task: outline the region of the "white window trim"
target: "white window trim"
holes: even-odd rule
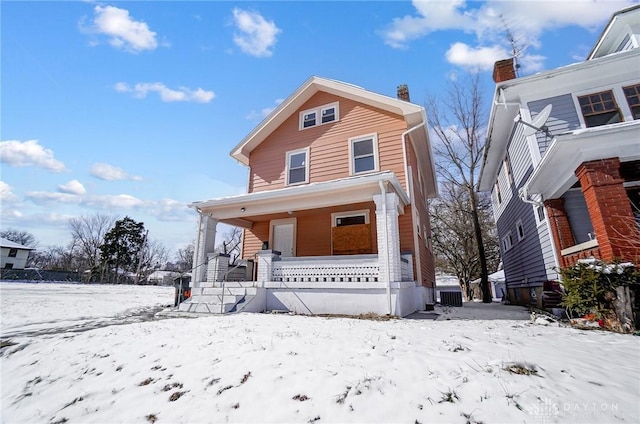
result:
[[[502,244],[503,252],[506,252],[512,249],[513,245],[513,239],[511,231],[510,231],[503,237],[502,238]]]
[[[370,210],[366,209],[362,210],[358,210],[342,212],[332,213],[331,216],[332,223],[332,227],[337,227],[337,219],[340,218],[350,217],[357,216],[365,216],[365,224],[370,224]]]
[[[518,242],[524,239],[526,235],[525,234],[523,222],[520,218],[516,223],[516,233],[518,241]],[[522,232],[522,237],[520,234]],[[522,230],[521,232],[520,230],[521,228]]]
[[[299,117],[299,130],[304,130],[322,125],[334,123],[340,120],[339,106],[339,102],[334,102],[332,103],[323,105],[313,108],[305,110],[300,112]],[[326,123],[322,123],[322,112],[330,108],[335,108],[335,119]],[[311,113],[315,113],[316,117],[315,124],[304,128],[304,116]]]
[[[294,185],[307,184],[309,181],[309,164],[310,152],[308,147],[302,149],[298,149],[286,152],[285,175],[285,182],[287,186]],[[290,183],[289,179],[290,173],[290,156],[301,153],[305,153],[305,181]]]
[[[378,138],[377,133],[374,133],[366,135],[354,137],[348,139],[349,145],[349,159],[350,175],[359,175],[379,171],[379,161],[378,142]],[[367,140],[372,138],[373,147],[374,165],[374,169],[355,173],[355,159],[353,155],[353,143],[361,141]]]

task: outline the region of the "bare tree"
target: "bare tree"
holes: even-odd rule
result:
[[[136,275],[137,282],[145,281],[153,271],[161,269],[167,262],[169,257],[168,249],[159,240],[146,240],[142,249],[141,250]]]
[[[481,206],[477,190],[477,182],[481,164],[484,145],[485,113],[478,74],[473,74],[460,81],[451,82],[444,98],[439,101],[434,97],[429,98],[427,106],[430,124],[437,138],[433,145],[436,158],[438,176],[442,182],[443,192],[453,189],[452,198],[461,199],[460,210],[467,213],[454,215],[469,229],[469,234],[474,240],[480,272],[482,295],[483,302],[488,303],[492,301],[489,287],[487,259],[480,213]],[[441,245],[442,250],[459,249],[458,244]],[[437,228],[440,224],[434,215],[433,227]],[[461,274],[468,278],[469,271]],[[474,267],[471,262],[468,267]],[[465,235],[464,242],[468,241]]]
[[[221,243],[216,247],[216,252],[230,255],[229,264],[235,264],[240,257],[241,253],[242,229],[238,227],[231,227],[228,231],[224,233]]]
[[[100,271],[101,262],[101,255],[100,246],[103,244],[105,235],[113,226],[117,218],[106,214],[97,213],[93,215],[84,215],[78,218],[72,218],[69,222],[69,227],[71,231],[71,249],[78,262],[80,272],[90,270],[91,274]],[[92,275],[88,275],[89,279]]]
[[[183,248],[179,249],[176,253],[175,257],[177,270],[182,273],[191,271],[192,267],[195,245],[193,241]]]
[[[34,235],[26,231],[20,230],[13,228],[7,228],[7,229],[0,231],[0,237],[4,238],[11,241],[34,249],[38,247],[38,243]]]

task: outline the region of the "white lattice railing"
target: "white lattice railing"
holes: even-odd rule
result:
[[[278,282],[378,282],[379,272],[378,255],[351,255],[344,256],[293,258],[284,258],[273,262],[272,271],[272,280]]]

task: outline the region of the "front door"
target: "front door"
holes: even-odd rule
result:
[[[293,220],[278,220],[272,221],[271,228],[272,226],[272,249],[281,252],[281,257],[290,257],[295,256],[295,219]]]

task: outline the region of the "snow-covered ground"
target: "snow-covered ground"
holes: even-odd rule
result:
[[[86,423],[218,423],[222,422],[333,423],[375,422],[394,423],[538,423],[557,422],[592,423],[640,422],[640,337],[567,328],[538,319],[534,324],[523,308],[493,304],[467,304],[462,308],[437,309],[438,319],[429,314],[414,314],[415,318],[383,321],[263,314],[153,319],[153,312],[173,302],[173,288],[154,287],[0,283],[1,307],[1,422]]]

